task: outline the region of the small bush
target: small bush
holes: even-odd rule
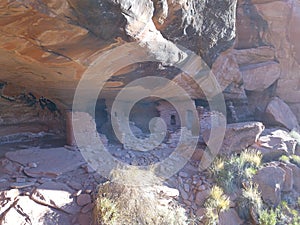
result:
[[[251,218],[257,220],[258,216],[262,209],[263,204],[262,200],[261,195],[258,190],[258,185],[254,184],[251,181],[247,186],[243,188],[242,193],[238,200],[238,211],[241,218],[248,220]]]
[[[262,210],[259,216],[259,224],[262,225],[300,225],[300,216],[298,211],[294,209],[291,209],[287,203],[288,202],[283,201],[281,204],[274,209],[264,210]]]
[[[217,225],[219,222],[219,216],[220,212],[222,212],[228,209],[229,209],[230,202],[229,197],[226,196],[221,188],[217,186],[213,186],[215,187],[212,187],[211,192],[209,197],[206,201],[204,205],[206,209],[206,213],[207,223],[209,225]]]
[[[300,216],[298,211],[294,209],[291,209],[287,203],[283,201],[276,209],[277,211],[278,225],[287,225],[285,224],[294,225],[300,225]]]
[[[213,177],[219,186],[220,186],[224,189],[226,193],[232,193],[237,190],[241,188],[243,183],[248,182],[257,171],[261,164],[262,156],[260,152],[255,150],[244,150],[239,157],[236,153],[228,158],[217,158],[211,166],[210,171]]]
[[[184,208],[183,208],[175,201],[157,191],[164,187],[159,185],[159,179],[152,175],[145,177],[149,181],[154,182],[153,185],[142,185],[143,176],[138,180],[136,174],[145,174],[145,171],[139,171],[128,169],[124,170],[117,170],[113,172],[114,182],[108,182],[99,186],[98,194],[94,210],[94,220],[100,225],[178,225],[187,225],[188,223]],[[129,183],[138,182],[134,186],[126,185],[123,182]],[[132,174],[132,181],[123,179],[130,179],[130,174]],[[118,178],[122,179],[122,183]]]
[[[288,155],[282,155],[279,159],[279,161],[286,163],[292,163],[299,167],[300,167],[300,156],[296,155],[292,154],[294,155],[286,156]]]
[[[286,155],[282,155],[279,159],[279,161],[286,163],[289,163],[290,162],[290,158]]]
[[[276,225],[277,223],[277,212],[272,209],[270,210],[264,210],[260,213],[259,218],[259,224],[262,225]]]
[[[261,164],[262,158],[262,154],[258,151],[253,149],[251,150],[247,149],[243,151],[242,151],[240,155],[240,160],[242,165],[244,166],[258,168]],[[250,165],[247,165],[248,164]]]
[[[97,198],[96,203],[96,219],[100,224],[104,224],[111,225],[115,224],[120,215],[117,209],[117,204],[113,202],[113,200],[109,198],[102,196],[101,198]]]
[[[290,162],[298,166],[299,168],[300,166],[300,156],[295,155],[291,155],[290,158]]]

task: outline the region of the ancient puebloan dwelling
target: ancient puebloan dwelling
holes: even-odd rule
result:
[[[95,206],[98,185],[110,179],[91,164],[97,160],[96,153],[100,141],[111,158],[100,157],[99,168],[111,170],[117,161],[130,165],[144,167],[157,164],[169,158],[173,160],[165,171],[159,167],[158,173],[164,174],[176,167],[177,171],[165,180],[165,185],[171,188],[166,195],[180,203],[191,219],[199,218],[197,224],[205,224],[205,203],[217,179],[209,175],[208,169],[217,155],[227,157],[233,154],[239,155],[246,148],[258,150],[262,155],[263,167],[257,168],[253,179],[257,184],[265,207],[275,208],[284,200],[299,212],[299,207],[294,200],[300,198],[300,163],[296,160],[300,155],[300,2],[295,0],[69,0],[0,0],[0,225],[70,225],[97,225],[93,211]],[[232,197],[229,209],[218,216],[222,225],[259,224],[260,213],[245,216],[239,208],[238,199]],[[92,154],[88,160],[82,153],[81,146]],[[181,168],[172,165],[181,160],[185,161]],[[142,80],[156,78],[144,84]],[[243,181],[244,188],[250,184]]]

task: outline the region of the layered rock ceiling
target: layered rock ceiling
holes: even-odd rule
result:
[[[290,107],[300,121],[300,45],[298,41],[300,34],[300,3],[295,0],[282,1],[262,0],[206,0],[202,1],[192,0],[85,0],[23,0],[0,0],[0,81],[2,85],[2,95],[10,101],[23,93],[31,93],[38,98],[44,96],[56,103],[61,110],[70,109],[76,87],[82,76],[96,58],[110,50],[131,42],[135,42],[142,46],[161,63],[157,62],[134,63],[120,70],[111,77],[106,84],[101,98],[113,98],[115,93],[131,81],[139,77],[155,75],[172,79],[181,85],[195,99],[204,99],[203,93],[195,88],[188,76],[171,65],[184,59],[186,53],[177,46],[182,46],[201,56],[212,70],[224,93],[225,99],[234,103],[245,101],[250,113],[257,119],[269,109],[274,97],[278,104]],[[10,106],[6,103],[1,105],[3,111]]]

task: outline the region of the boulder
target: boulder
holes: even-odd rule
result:
[[[235,44],[235,48],[241,49],[245,49],[254,48],[254,47],[259,46],[260,37],[259,30],[257,29],[259,21],[257,21],[257,17],[252,18],[249,12],[252,9],[248,6],[246,9],[245,4],[239,4],[241,3],[237,4],[239,5],[237,9],[237,15],[236,28],[237,38]]]
[[[291,163],[287,163],[287,167],[292,169],[293,175],[293,187],[296,192],[300,193],[300,178],[299,180],[300,174],[300,168],[297,166]]]
[[[234,49],[230,52],[234,55],[239,66],[241,67],[254,64],[259,64],[261,63],[273,61],[275,58],[275,50],[273,47],[269,46],[260,46],[262,47],[243,49]]]
[[[245,122],[241,123],[227,124],[226,130],[221,149],[221,153],[228,154],[232,153],[233,152],[239,152],[255,143],[258,139],[259,135],[261,134],[264,129],[264,125],[262,123],[258,122]],[[208,129],[204,130],[202,134],[204,142],[208,143],[209,140],[210,130]],[[221,141],[219,140],[214,140],[217,141]]]
[[[244,223],[244,222],[238,215],[235,209],[231,208],[230,209],[220,213],[219,220],[219,225],[240,225]]]
[[[77,198],[77,204],[80,206],[84,206],[92,202],[91,196],[88,194],[80,194]]]
[[[289,104],[290,108],[297,118],[298,122],[300,122],[300,103],[296,103],[292,104],[291,103]]]
[[[212,67],[212,73],[215,77],[222,90],[224,91],[225,97],[231,99],[231,98],[236,99],[245,99],[246,95],[244,89],[242,85],[242,76],[239,69],[236,58],[231,54],[230,50],[227,51],[220,54],[220,55],[213,64]]]
[[[292,129],[298,127],[299,127],[299,125],[296,117],[287,104],[282,100],[278,97],[274,97],[267,106],[265,113],[266,118],[265,121],[266,123],[274,125],[280,125],[285,127],[291,130]]]
[[[255,6],[259,16],[262,20],[261,25],[261,34],[262,42],[273,46],[276,50],[276,59],[280,62],[281,74],[276,87],[276,95],[289,104],[294,103],[299,103],[300,95],[299,85],[300,77],[298,76],[300,68],[299,61],[300,63],[299,38],[299,28],[295,25],[299,23],[300,7],[299,2],[294,0],[290,1],[262,1],[265,4],[258,4],[262,2],[257,0]]]
[[[210,195],[211,190],[208,189],[203,191],[198,191],[196,194],[195,199],[195,203],[199,206],[204,206],[202,205],[206,202],[205,201]]]
[[[285,192],[289,192],[293,190],[294,182],[293,172],[292,168],[285,164],[282,163],[278,166],[281,168],[285,171],[284,184],[283,182],[282,191]]]
[[[260,136],[258,140],[258,142],[253,145],[252,146],[260,151],[263,155],[263,160],[266,161],[278,160],[279,157],[284,154],[289,155],[294,154],[297,142],[296,141],[296,140],[289,135],[288,131],[281,128],[273,128],[269,129],[265,129]]]
[[[257,174],[253,177],[253,181],[258,184],[259,192],[260,190],[263,199],[266,203],[272,206],[277,206],[281,201],[281,191],[283,190],[283,186],[285,178],[285,171],[281,168],[275,165],[269,165],[259,170]]]
[[[250,91],[262,91],[266,89],[272,85],[280,76],[280,68],[279,64],[274,61],[268,61],[270,62],[266,62],[258,64],[254,64],[246,66],[241,67],[241,73],[243,78],[245,90]]]

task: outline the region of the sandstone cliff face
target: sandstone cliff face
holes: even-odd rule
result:
[[[295,0],[284,1],[214,0],[199,1],[171,0],[136,1],[120,0],[83,1],[77,0],[40,0],[12,1],[0,0],[0,82],[7,84],[2,94],[14,98],[23,93],[33,93],[36,97],[45,96],[55,102],[62,110],[71,108],[74,93],[79,80],[92,62],[101,54],[129,42],[136,42],[147,49],[160,63],[136,64],[121,69],[106,85],[104,90],[106,98],[112,98],[116,92],[133,79],[155,73],[159,76],[170,77],[190,92],[193,98],[202,99],[203,95],[188,77],[171,67],[175,63],[182,61],[187,57],[180,45],[200,55],[212,69],[224,93],[226,99],[232,101],[237,106],[241,100],[249,109],[249,113],[259,118],[263,114],[272,97],[277,96],[290,106],[294,113],[300,121],[300,78],[299,74],[300,46],[297,40],[300,32],[297,24],[300,20],[299,3]],[[4,106],[0,110],[7,110]]]

